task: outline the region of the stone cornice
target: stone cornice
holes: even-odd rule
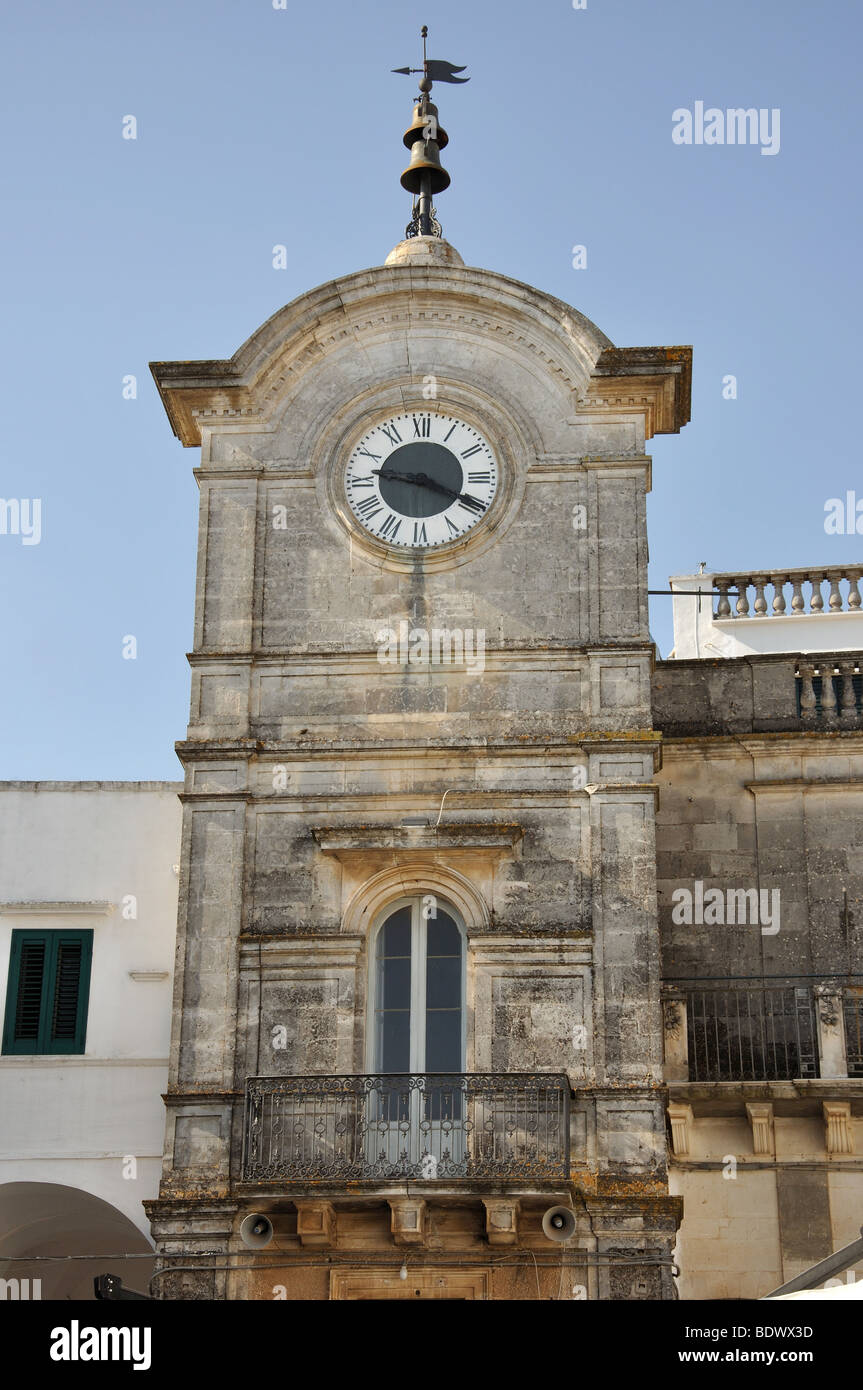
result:
[[[837,743],[850,744],[849,753],[863,753],[863,730],[811,730],[767,732],[758,734],[725,734],[682,736],[662,735],[663,756],[668,761],[683,760],[695,753],[703,752],[713,758],[739,758],[741,750],[750,755],[772,754],[779,756],[788,754],[814,756],[821,754],[836,756]]]
[[[357,857],[364,858],[370,851],[393,850],[413,852],[444,851],[448,854],[474,852],[509,852],[523,837],[522,827],[516,823],[496,822],[473,823],[457,822],[434,826],[430,825],[396,826],[377,825],[324,827],[312,827],[311,832],[322,851],[344,862],[353,862]]]
[[[832,792],[863,791],[863,775],[858,778],[826,778],[822,779],[801,777],[771,780],[757,780],[744,783],[745,788],[754,794],[800,792],[814,791],[820,793]]]
[[[645,411],[645,437],[649,439],[656,433],[677,433],[690,420],[692,348],[688,346],[656,347],[606,348],[597,360],[583,404],[589,412],[604,414],[630,413],[639,407]]]
[[[31,901],[13,901],[0,903],[0,915],[55,917],[82,916],[108,916],[115,910],[115,904],[107,901]]]
[[[178,742],[174,747],[185,762],[209,762],[228,759],[282,758],[286,755],[335,757],[342,762],[345,758],[390,757],[402,760],[407,751],[412,758],[450,755],[457,758],[474,752],[479,758],[489,754],[533,757],[538,752],[627,752],[636,747],[661,747],[661,735],[649,729],[628,731],[587,729],[581,732],[555,737],[540,733],[536,736],[515,735],[507,741],[484,737],[457,739],[451,737],[396,740],[317,740],[307,739],[261,740],[208,739]]]

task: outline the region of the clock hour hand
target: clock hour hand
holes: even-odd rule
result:
[[[395,470],[381,469],[371,471],[380,478],[401,481],[428,488],[456,500],[460,500],[472,510],[480,512],[484,510],[484,504],[467,493],[460,494],[455,490],[447,487],[428,477],[425,473],[409,474],[402,473]]]
[[[418,475],[403,473],[395,470],[387,469],[374,469],[370,472],[376,476],[385,480],[391,480],[400,481],[408,483],[418,483]]]

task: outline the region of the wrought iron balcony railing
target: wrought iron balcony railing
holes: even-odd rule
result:
[[[742,983],[727,981],[664,981],[666,1075],[668,1080],[715,1081],[765,1081],[826,1078],[863,1077],[863,987],[833,977],[816,984],[787,977],[783,980]]]
[[[691,990],[687,997],[687,1012],[690,1080],[759,1079],[770,1080],[818,1076],[817,1020],[811,988],[779,987],[729,987]]]
[[[244,1182],[342,1181],[380,1183],[405,1180],[566,1180],[569,1175],[569,1082],[563,1074],[434,1074],[259,1077],[247,1080],[243,1164]]]

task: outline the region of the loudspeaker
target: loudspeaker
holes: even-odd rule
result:
[[[576,1230],[576,1222],[574,1213],[571,1208],[564,1206],[556,1206],[547,1210],[543,1217],[542,1224],[543,1231],[547,1238],[556,1242],[564,1242],[572,1238]]]
[[[272,1242],[274,1234],[274,1228],[269,1218],[262,1214],[252,1213],[242,1221],[239,1232],[241,1239],[246,1246],[253,1249],[263,1249]]]

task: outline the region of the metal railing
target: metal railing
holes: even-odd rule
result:
[[[566,1179],[569,1175],[569,1082],[564,1074],[463,1074],[358,1075],[249,1078],[246,1088],[243,1181],[252,1182],[332,1180],[371,1183],[405,1180],[512,1179]]]
[[[846,992],[843,1002],[844,1025],[848,1076],[863,1078],[863,990],[851,989]]]
[[[818,1035],[815,1003],[811,987],[783,986],[727,986],[681,990],[686,1000],[689,1079],[695,1081],[780,1080],[819,1076]]]

